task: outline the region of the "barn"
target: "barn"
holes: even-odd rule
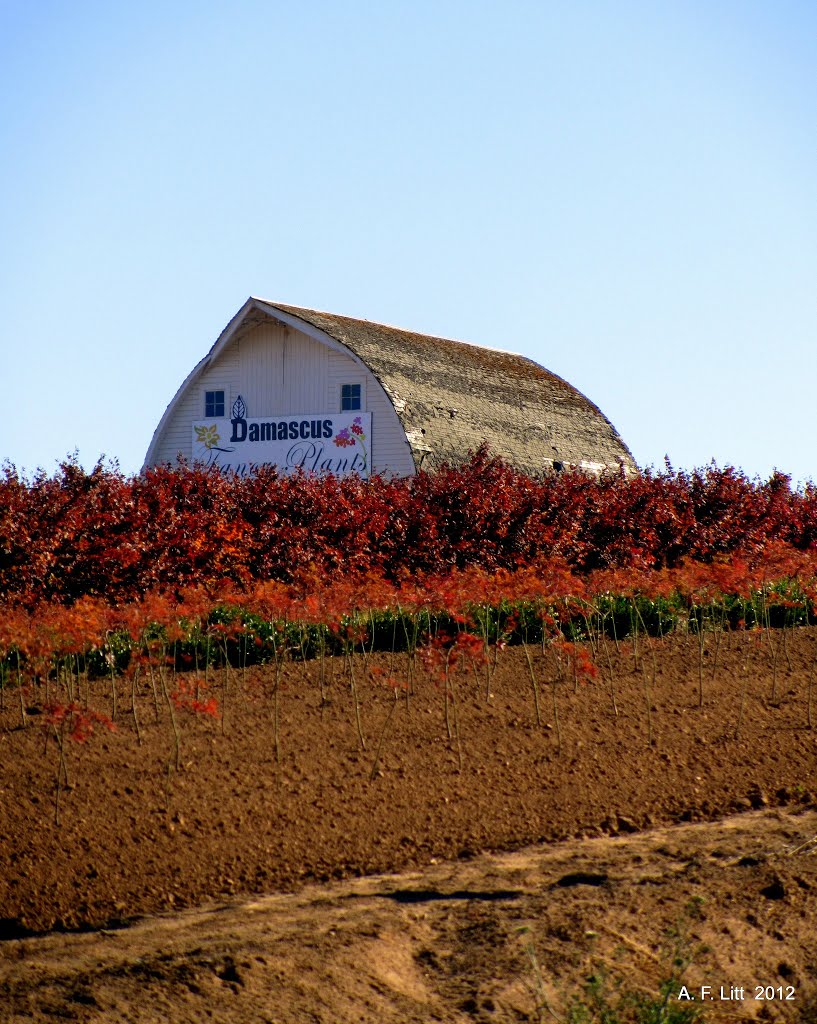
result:
[[[482,444],[524,472],[539,474],[573,466],[594,472],[637,469],[631,454],[610,421],[576,388],[531,360],[509,352],[421,334],[373,322],[281,304],[251,296],[176,392],[156,429],[145,459],[145,467],[185,460],[217,466],[239,474],[249,473],[255,465],[274,464],[283,472],[407,476],[445,461],[457,463]]]

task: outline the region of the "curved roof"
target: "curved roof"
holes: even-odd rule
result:
[[[598,471],[604,468],[636,470],[635,460],[612,424],[593,403],[566,381],[528,358],[504,351],[431,336],[372,322],[251,297],[231,320],[209,352],[182,384],[157,428],[145,462],[150,464],[159,438],[178,400],[194,380],[226,346],[265,319],[274,319],[352,355],[369,369],[385,391],[404,429],[417,467],[428,468],[443,461],[458,462],[485,441],[492,452],[528,473],[541,473],[559,463]]]
[[[369,368],[389,395],[408,437],[417,464],[460,459],[485,440],[493,452],[530,473],[552,468],[553,461],[595,469],[624,467],[636,470],[634,459],[613,425],[592,402],[566,381],[525,356],[422,334],[373,322],[286,305],[265,303],[322,331],[357,355]]]

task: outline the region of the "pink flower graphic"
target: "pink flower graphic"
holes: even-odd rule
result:
[[[365,443],[366,435],[363,428],[361,416],[356,416],[350,427],[345,427],[338,431],[333,439],[333,443],[339,447],[355,447],[359,446],[364,460],[364,465],[368,467],[368,455]]]
[[[355,439],[350,436],[348,428],[344,428],[338,432],[333,439],[334,444],[339,447],[355,446]]]

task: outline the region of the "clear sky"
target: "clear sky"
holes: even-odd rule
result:
[[[817,477],[817,273],[817,5],[811,0],[614,0],[547,2],[231,1],[105,3],[86,0],[0,0],[0,459],[50,472],[73,449],[88,468],[104,453],[129,473],[139,470],[155,426],[178,386],[250,294],[526,353],[577,386],[611,418],[640,465],[730,463],[765,478],[776,466],[799,481]]]

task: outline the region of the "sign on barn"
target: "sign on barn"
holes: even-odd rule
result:
[[[371,413],[334,413],[262,418],[250,418],[235,413],[245,411],[244,400],[239,397],[233,405],[233,418],[193,422],[192,460],[240,475],[248,475],[254,466],[269,465],[286,474],[297,471],[344,476],[355,474],[365,477],[370,475],[368,446],[371,442]]]

